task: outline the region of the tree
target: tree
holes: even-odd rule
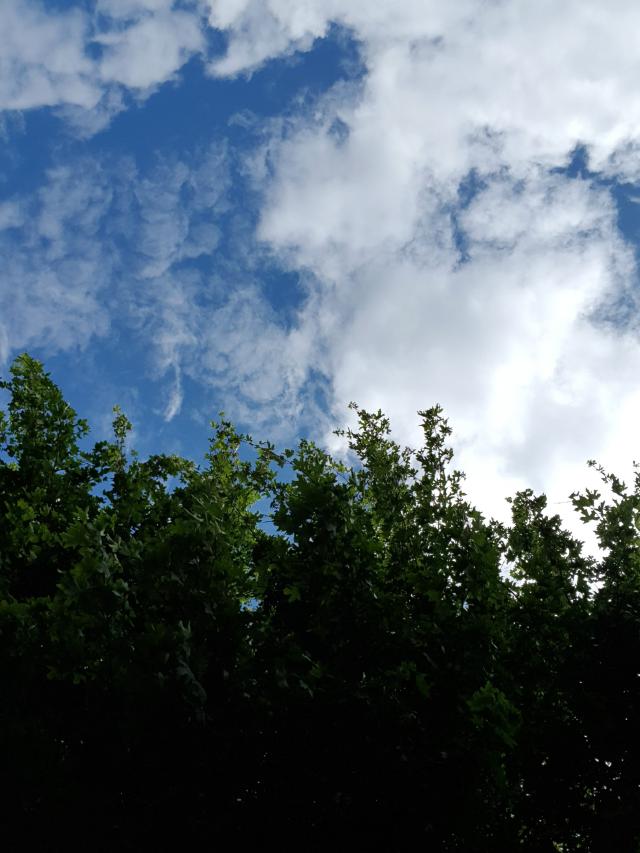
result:
[[[577,510],[595,527],[606,556],[596,562],[547,510],[544,497],[525,490],[512,500],[513,522],[508,527],[487,520],[465,500],[462,475],[453,469],[447,423],[438,407],[420,413],[424,440],[418,452],[397,446],[385,416],[355,408],[358,426],[345,434],[355,464],[340,463],[308,440],[285,452],[237,433],[225,419],[214,425],[204,465],[159,454],[143,461],[127,450],[128,420],[116,408],[113,440],[87,448],[88,429],[38,362],[23,354],[2,386],[9,400],[0,421],[0,739],[5,817],[45,849],[66,849],[89,837],[97,850],[165,846],[167,833],[179,831],[186,846],[246,837],[248,829],[270,834],[280,847],[410,850],[420,843],[434,850],[637,850],[639,835],[637,728],[640,565],[638,527],[640,476],[631,490],[602,470],[612,500],[593,492],[572,496]],[[256,508],[270,503],[267,520]]]

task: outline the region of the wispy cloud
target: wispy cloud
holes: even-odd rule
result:
[[[104,304],[104,295],[111,283],[113,266],[108,252],[103,251],[98,237],[101,222],[110,204],[112,192],[104,175],[93,163],[84,163],[79,170],[64,166],[50,170],[44,187],[30,196],[7,200],[0,209],[0,261],[2,268],[0,283],[0,324],[6,344],[6,353],[37,345],[50,350],[66,349],[86,345],[93,335],[105,335],[109,326],[108,314]]]
[[[164,384],[162,415],[168,422],[178,415],[183,403],[185,377],[216,393],[218,403],[241,419],[282,423],[300,414],[301,393],[310,365],[311,337],[290,326],[274,311],[256,279],[256,265],[260,250],[253,235],[252,212],[234,210],[230,198],[232,162],[226,144],[220,142],[185,158],[157,156],[143,171],[129,159],[85,159],[78,164],[63,163],[49,170],[40,189],[0,204],[0,257],[4,269],[0,282],[1,353],[5,359],[18,350],[35,346],[50,353],[80,348],[116,329],[127,334],[147,354],[141,370]]]

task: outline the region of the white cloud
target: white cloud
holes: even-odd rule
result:
[[[52,352],[86,346],[93,336],[106,334],[108,330],[108,317],[98,297],[100,285],[105,285],[103,271],[91,260],[75,261],[69,260],[61,262],[49,270],[37,266],[33,259],[25,256],[14,257],[7,263],[1,246],[0,255],[4,263],[2,286],[0,290],[0,327],[3,340],[2,354],[4,359],[21,350],[37,347]]]
[[[386,132],[402,137],[408,155],[429,151],[439,165],[462,166],[474,135],[486,128],[509,135],[503,141],[510,159],[562,157],[570,145],[581,140],[591,143],[598,166],[602,166],[612,151],[639,133],[640,99],[634,84],[639,67],[637,38],[640,22],[640,9],[631,0],[616,0],[605,9],[597,0],[569,0],[561,4],[548,0],[511,0],[507,3],[466,0],[455,4],[434,0],[382,0],[374,5],[363,0],[267,0],[258,4],[250,0],[210,0],[212,24],[227,29],[230,41],[227,56],[214,63],[219,73],[237,73],[267,59],[308,45],[310,38],[323,35],[332,21],[351,29],[361,45],[368,72],[367,95],[359,113],[358,130],[376,127],[384,114]]]
[[[86,346],[94,336],[107,334],[109,327],[109,316],[104,304],[104,295],[111,282],[112,260],[104,250],[99,238],[100,225],[110,205],[112,192],[105,175],[89,161],[78,164],[79,168],[59,167],[50,171],[42,188],[33,195],[4,202],[2,208],[6,229],[0,231],[0,263],[2,267],[0,282],[0,325],[5,343],[3,356],[36,346],[49,351],[65,350]]]
[[[22,110],[41,107],[64,107],[61,116],[71,119],[71,124],[86,134],[102,129],[124,105],[118,87],[125,87],[140,95],[171,79],[190,57],[202,51],[204,46],[203,20],[196,6],[187,11],[173,8],[174,0],[99,0],[95,10],[101,14],[100,18],[80,9],[65,11],[48,9],[39,0],[16,0],[0,4],[0,110]]]
[[[75,10],[49,15],[41,5],[25,0],[0,4],[0,109],[15,110],[66,103],[91,108],[99,101],[100,91],[93,79],[91,62],[83,51],[87,35],[87,20],[85,15]]]
[[[220,221],[230,209],[231,166],[226,145],[214,145],[186,160],[156,157],[156,164],[142,175],[131,160],[103,163],[89,159],[52,168],[39,190],[0,205],[0,261],[4,270],[0,283],[0,353],[5,359],[20,349],[35,347],[54,353],[84,347],[97,337],[125,331],[147,350],[147,359],[139,368],[164,384],[161,412],[167,422],[177,416],[183,406],[185,377],[216,391],[218,402],[239,418],[256,421],[267,420],[278,426],[300,415],[300,394],[310,362],[311,337],[296,327],[288,330],[254,280],[251,224],[242,225],[236,210],[234,228],[240,246],[232,258],[220,257],[215,274],[205,274],[192,261],[202,255],[215,256],[220,238]]]
[[[7,229],[20,227],[23,223],[24,219],[24,214],[19,203],[13,200],[0,202],[0,231]]]
[[[163,377],[168,373],[173,375],[163,413],[164,419],[170,422],[180,411],[183,403],[182,364],[197,345],[198,320],[196,312],[195,281],[186,276],[173,275],[151,282],[150,289],[142,295],[138,308],[138,315],[144,322],[143,331],[153,355],[150,366],[155,376]]]
[[[533,485],[560,500],[582,481],[584,461],[595,454],[616,465],[632,461],[634,444],[620,441],[626,429],[615,416],[622,406],[638,417],[640,401],[633,378],[640,368],[640,346],[632,333],[596,327],[589,319],[595,307],[614,284],[616,273],[627,278],[633,271],[633,258],[615,234],[615,219],[606,196],[559,178],[539,177],[541,183],[502,201],[504,232],[492,220],[493,186],[475,200],[467,215],[476,230],[469,233],[471,260],[459,266],[434,246],[435,262],[417,263],[412,258],[377,261],[357,273],[341,295],[328,297],[328,309],[336,320],[330,336],[331,365],[337,416],[345,400],[354,399],[371,408],[381,407],[392,414],[399,434],[406,440],[418,440],[415,410],[440,402],[454,424],[460,465],[469,472],[469,490],[485,509],[501,514],[503,497],[517,486]],[[479,229],[484,218],[490,225],[486,234]]]
[[[230,34],[230,44],[226,55],[212,62],[211,69],[215,74],[222,76],[232,76],[240,72],[253,69],[269,58],[299,50],[308,50],[316,38],[325,34],[329,21],[326,10],[319,9],[314,4],[289,2],[281,3],[252,0],[206,0],[210,8],[209,23],[215,28],[228,30]]]
[[[87,139],[107,128],[115,116],[126,108],[126,101],[122,88],[113,87],[105,90],[96,104],[90,108],[66,103],[55,108],[55,114],[65,122],[67,126],[77,138]]]
[[[174,384],[170,391],[169,398],[166,404],[163,414],[165,421],[169,422],[179,413],[182,407],[183,399],[182,380],[180,371],[176,366]]]
[[[307,372],[314,346],[310,337],[297,330],[286,330],[269,303],[255,286],[241,284],[232,289],[222,305],[209,313],[203,324],[199,341],[203,354],[197,368],[198,376],[224,392],[226,397],[231,400],[237,416],[255,423],[265,420],[280,423],[300,416],[301,402],[299,395],[307,377]]]
[[[96,10],[100,13],[116,19],[121,19],[136,18],[146,13],[165,12],[172,8],[174,0],[97,0],[96,6]]]
[[[372,51],[387,47],[390,42],[399,40],[415,44],[439,36],[443,28],[465,22],[480,5],[479,0],[461,0],[454,4],[433,0],[407,0],[372,4],[366,0],[227,0],[205,0],[210,9],[209,20],[212,26],[226,30],[229,35],[229,47],[225,56],[213,61],[212,69],[215,74],[230,75],[251,70],[266,60],[298,50],[308,50],[315,39],[324,36],[332,23],[353,29],[358,37],[363,38],[366,48]]]
[[[402,439],[418,440],[415,411],[437,401],[443,404],[456,430],[460,464],[469,471],[469,490],[484,508],[503,515],[502,497],[529,483],[561,501],[588,477],[583,462],[594,456],[614,467],[625,467],[638,455],[633,427],[640,413],[636,377],[640,368],[640,347],[635,325],[615,326],[601,319],[621,299],[637,305],[634,255],[618,231],[615,206],[609,189],[597,180],[573,180],[561,172],[577,143],[587,145],[592,170],[637,180],[640,133],[640,99],[637,94],[639,7],[620,0],[606,10],[597,2],[431,2],[337,2],[268,0],[260,7],[246,1],[214,4],[213,20],[229,29],[229,53],[216,67],[219,74],[249,70],[265,58],[299,48],[302,40],[323,33],[331,19],[352,28],[368,72],[360,88],[334,90],[312,114],[290,120],[283,134],[277,129],[265,153],[271,168],[264,171],[265,202],[258,235],[290,268],[309,270],[321,284],[319,299],[309,304],[300,322],[326,356],[321,367],[332,382],[334,415],[341,417],[348,399],[389,412]],[[330,130],[337,117],[349,130],[338,141]],[[470,174],[476,184],[469,204],[462,200]]]
[[[115,29],[96,36],[94,41],[104,47],[105,53],[98,64],[102,81],[118,83],[133,89],[144,89],[158,85],[171,78],[190,56],[201,51],[204,45],[204,39],[198,18],[192,14],[179,11],[162,10],[152,15],[140,17],[124,29]]]
[[[134,243],[138,256],[136,274],[143,278],[154,278],[162,275],[174,265],[185,259],[210,254],[215,250],[219,239],[217,219],[227,208],[229,203],[227,197],[230,185],[229,165],[225,145],[212,145],[208,151],[200,155],[197,163],[188,164],[179,160],[160,160],[149,175],[135,179],[132,188],[137,214],[132,225],[136,231]]]
[[[120,335],[124,327],[147,347],[148,360],[139,366],[157,378],[167,377],[170,382],[163,405],[165,419],[171,420],[182,408],[184,371],[202,381],[208,369],[203,366],[214,350],[234,359],[224,338],[238,334],[215,315],[231,316],[224,289],[212,286],[191,263],[195,257],[215,254],[220,239],[219,220],[229,208],[230,166],[225,145],[212,145],[186,162],[173,157],[156,159],[156,164],[142,175],[130,159],[104,163],[88,158],[50,168],[40,189],[0,203],[0,346],[3,360],[25,347],[55,352],[83,347],[115,326]],[[234,390],[250,375],[255,387],[244,389],[245,399],[264,398],[264,387],[259,381],[260,362],[250,365],[248,352],[236,363],[242,375],[219,374],[216,386]],[[272,357],[264,370],[274,372]],[[269,308],[264,301],[260,316]]]

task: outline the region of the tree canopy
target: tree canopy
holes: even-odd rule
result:
[[[213,424],[208,453],[201,465],[170,454],[141,459],[128,448],[129,421],[115,409],[112,440],[89,445],[87,428],[38,361],[22,354],[0,386],[8,400],[0,419],[0,770],[4,820],[40,849],[67,850],[81,840],[97,851],[160,847],[176,832],[186,850],[198,844],[254,847],[257,839],[270,839],[278,848],[501,851],[637,851],[640,838],[640,764],[636,742],[640,693],[640,475],[630,488],[602,469],[603,491],[571,496],[585,523],[594,525],[603,556],[595,560],[547,509],[545,497],[526,490],[513,497],[511,525],[489,521],[468,502],[448,444],[450,429],[438,406],[420,413],[424,444],[414,452],[394,442],[386,416],[354,407],[358,426],[345,432],[353,463],[347,466],[308,440],[285,452],[240,434],[225,419]]]

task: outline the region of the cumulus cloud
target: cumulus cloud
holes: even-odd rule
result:
[[[336,417],[349,399],[388,411],[403,439],[416,440],[415,411],[437,401],[444,405],[456,430],[460,463],[469,471],[469,488],[485,509],[504,515],[502,497],[527,484],[547,489],[558,502],[585,479],[584,461],[594,456],[614,467],[626,467],[637,453],[632,425],[640,414],[636,382],[640,353],[635,317],[637,272],[633,252],[620,234],[609,180],[637,180],[640,103],[635,85],[640,12],[635,4],[620,0],[606,11],[596,2],[412,2],[359,3],[273,0],[260,4],[230,0],[212,5],[212,21],[229,29],[229,51],[213,71],[233,74],[299,47],[325,32],[331,21],[350,28],[360,47],[367,74],[359,87],[335,89],[312,113],[289,121],[284,132],[276,131],[265,153],[265,201],[258,234],[289,269],[306,269],[320,281],[321,298],[309,304],[301,322],[322,344]],[[583,179],[569,177],[566,168],[577,145],[587,148],[591,173]],[[628,306],[625,324],[604,322],[621,302]],[[338,137],[332,131],[337,120],[345,130]]]
[[[99,63],[100,78],[104,81],[118,83],[133,89],[146,89],[166,81],[180,68],[189,57],[203,49],[204,39],[199,20],[192,14],[176,10],[162,9],[152,14],[138,16],[124,28],[111,30],[94,36],[94,42],[105,49]]]
[[[225,56],[217,59],[211,63],[212,73],[222,76],[230,76],[251,70],[268,59],[298,50],[308,50],[316,38],[325,34],[331,15],[330,5],[324,9],[313,3],[277,2],[263,2],[259,0],[207,0],[210,11],[209,22],[212,27],[225,30],[230,34],[230,44]]]
[[[468,472],[470,492],[486,510],[503,515],[503,497],[524,484],[547,490],[560,501],[582,480],[582,467],[589,456],[602,456],[615,465],[628,464],[635,453],[630,425],[640,412],[633,376],[640,367],[640,348],[634,331],[599,327],[592,318],[599,304],[635,271],[632,254],[616,234],[615,214],[606,194],[556,176],[538,176],[527,188],[516,190],[503,178],[478,195],[463,217],[470,260],[456,264],[454,253],[434,244],[431,259],[393,256],[377,260],[354,273],[348,285],[328,297],[318,319],[327,327],[325,312],[333,318],[328,335],[336,417],[347,400],[354,398],[370,408],[382,407],[393,415],[399,434],[406,440],[417,441],[415,410],[439,401],[453,421],[460,465]],[[502,211],[502,229],[493,217],[496,203]],[[625,419],[617,415],[626,406]]]
[[[309,44],[311,39],[323,35],[332,21],[350,29],[359,41],[368,70],[366,96],[359,112],[361,133],[367,119],[372,130],[385,114],[387,132],[402,135],[408,156],[429,150],[439,165],[464,167],[474,137],[486,129],[501,135],[509,160],[526,161],[531,157],[556,159],[578,140],[591,143],[593,159],[599,169],[616,148],[639,135],[640,101],[634,83],[638,68],[637,38],[640,10],[629,0],[616,0],[605,9],[595,0],[569,0],[561,5],[549,0],[512,0],[508,3],[465,0],[454,4],[433,0],[384,0],[373,5],[362,0],[297,0],[267,0],[258,4],[250,0],[209,0],[211,24],[227,30],[230,39],[227,54],[213,65],[222,74],[250,70],[258,63]]]
[[[14,110],[65,103],[91,108],[99,101],[100,91],[93,78],[91,61],[85,54],[84,47],[88,32],[87,16],[76,10],[49,14],[41,5],[24,0],[0,5],[0,30],[2,34],[0,41],[0,109]]]
[[[189,58],[203,50],[205,41],[201,15],[193,4],[187,11],[175,7],[174,0],[99,0],[92,13],[85,9],[59,10],[49,9],[37,0],[18,0],[0,5],[0,30],[3,35],[0,45],[0,110],[21,110],[42,107],[61,107],[62,115],[86,134],[103,128],[124,105],[120,89],[132,90],[138,97],[172,78]]]

